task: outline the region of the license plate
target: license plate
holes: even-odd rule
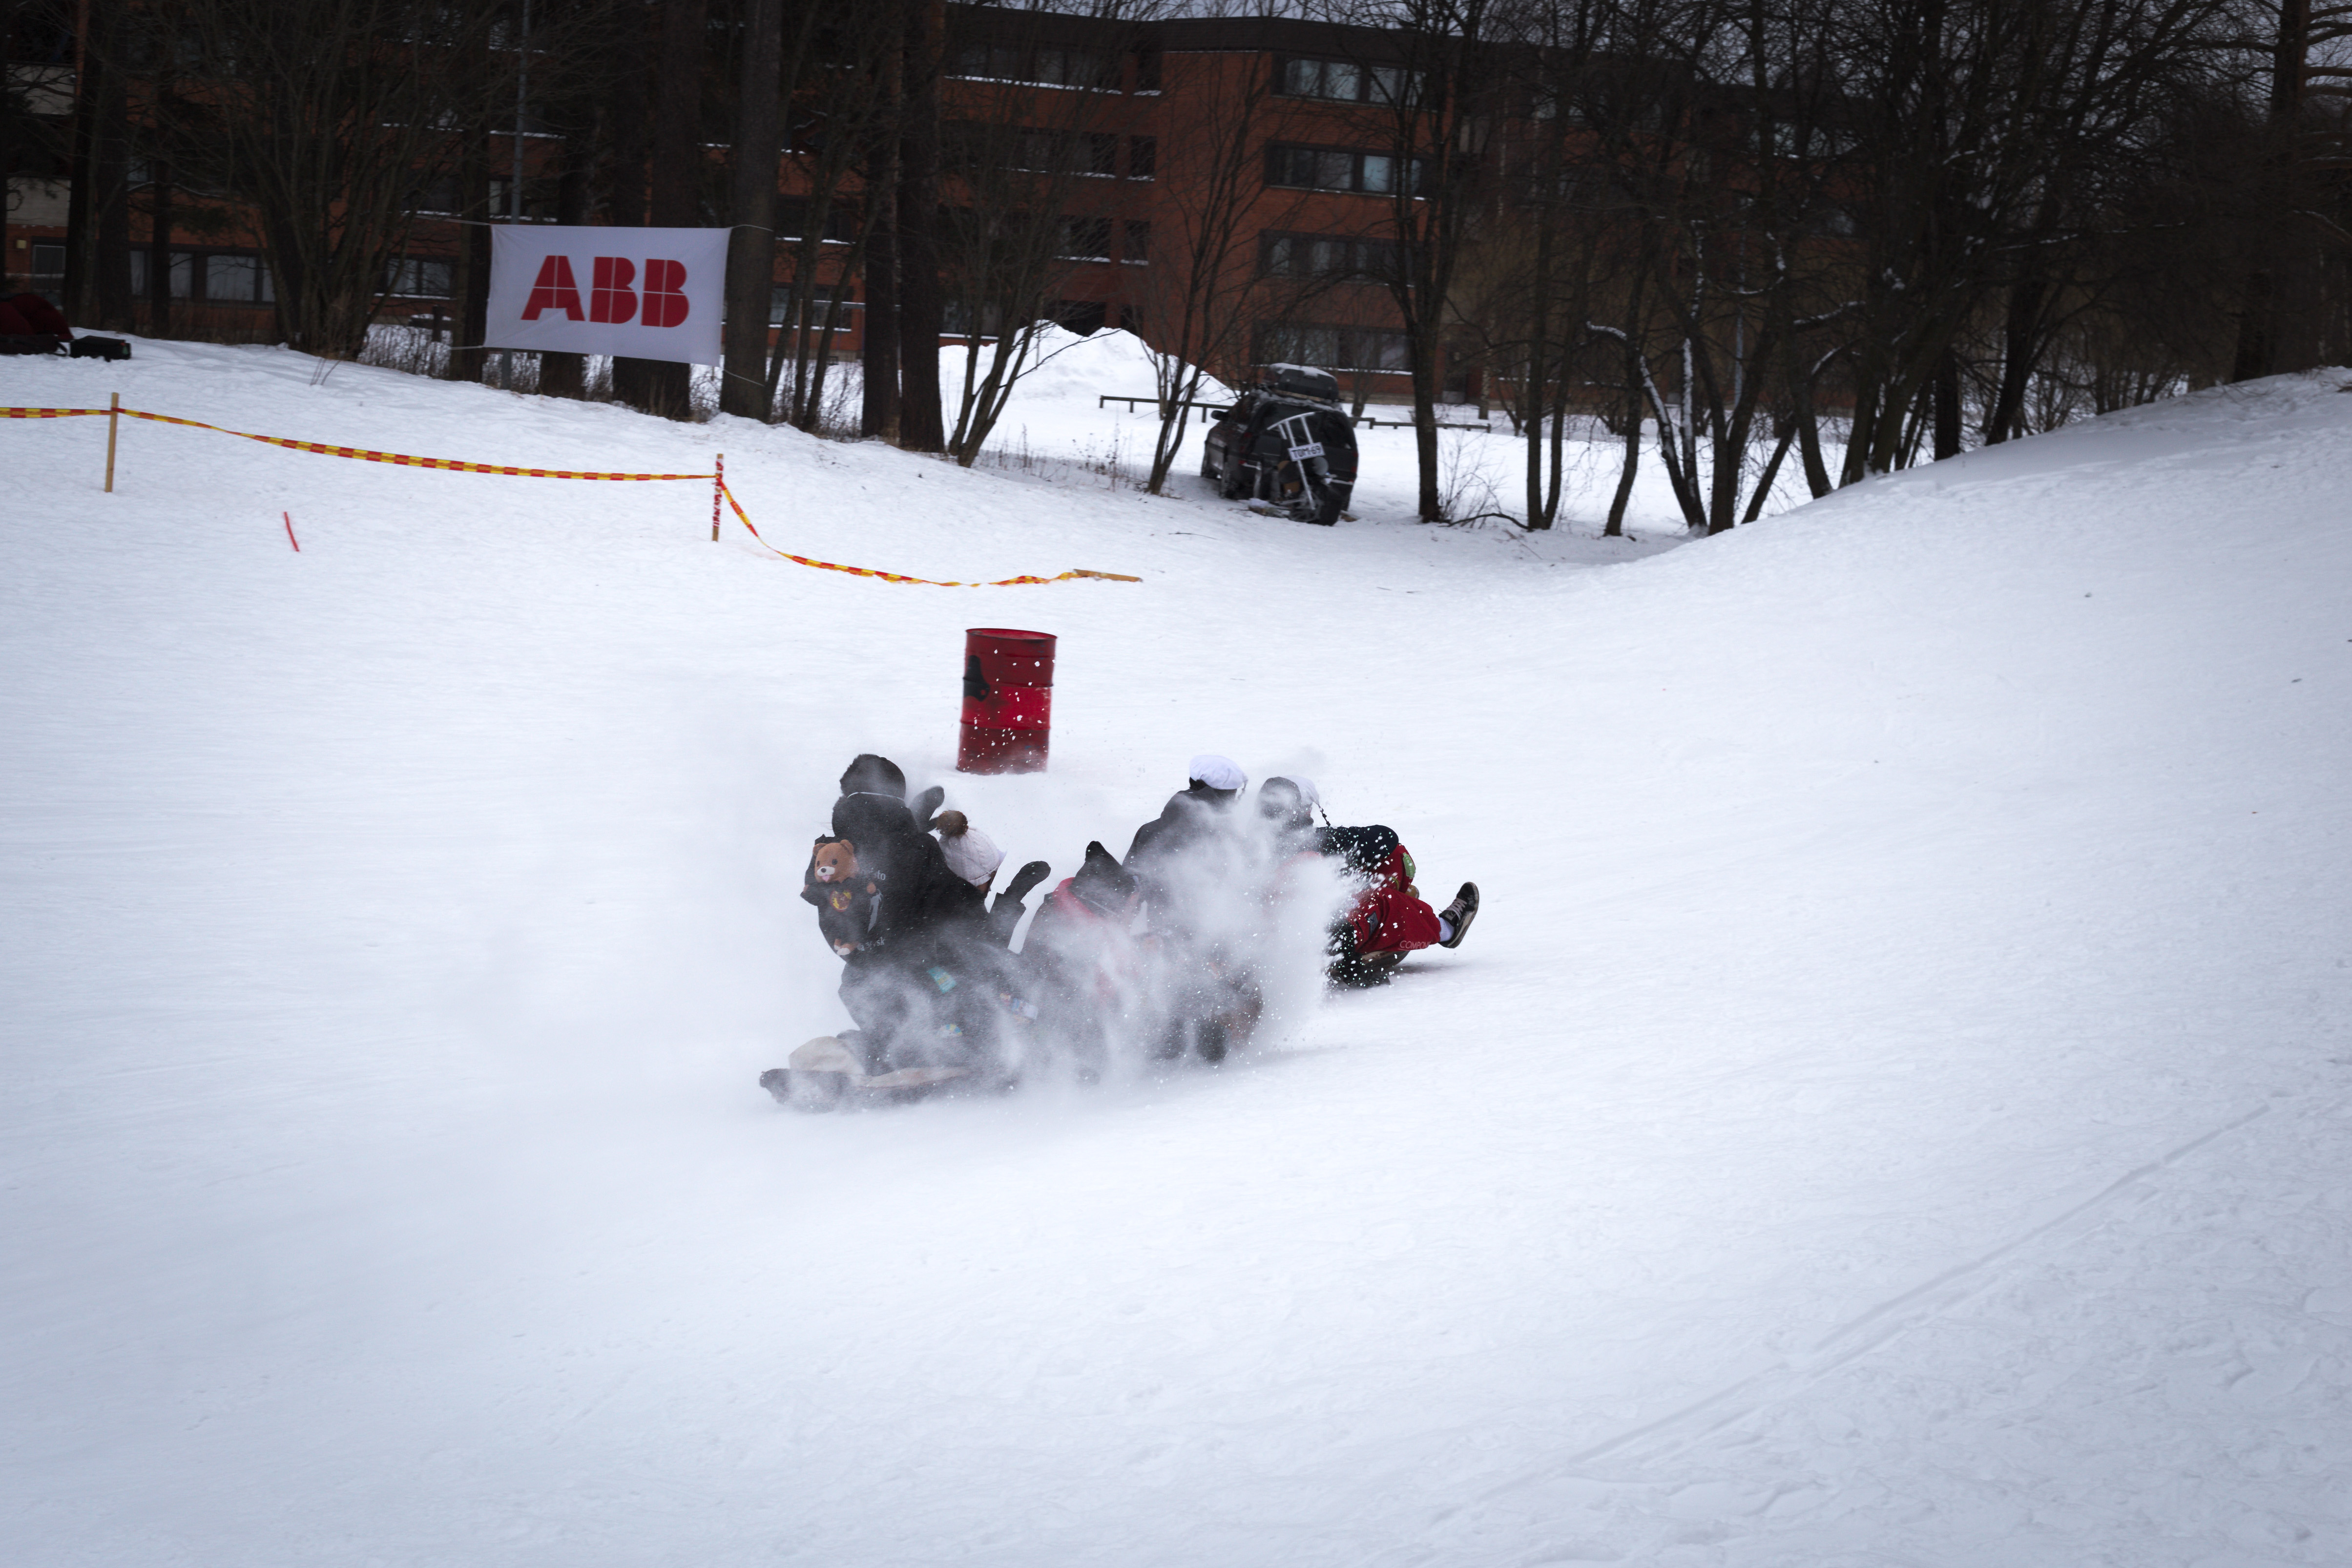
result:
[[[1294,460],[1303,460],[1325,456],[1322,443],[1311,443],[1307,445],[1291,447],[1287,449],[1289,458]]]

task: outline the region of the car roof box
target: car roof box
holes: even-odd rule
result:
[[[1268,380],[1273,388],[1279,393],[1325,401],[1337,402],[1339,386],[1335,376],[1328,371],[1310,366],[1288,363],[1276,363],[1266,367]]]

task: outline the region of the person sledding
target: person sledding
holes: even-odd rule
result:
[[[933,822],[945,862],[957,881],[950,906],[953,919],[981,928],[996,946],[1009,950],[1020,921],[1027,910],[1025,896],[1050,875],[1050,865],[1039,859],[1022,866],[992,901],[989,894],[1004,858],[1002,850],[961,811],[950,810],[939,813]]]
[[[1382,825],[1315,827],[1312,816],[1319,804],[1311,784],[1274,776],[1260,786],[1257,812],[1276,843],[1292,854],[1312,851],[1338,860],[1359,891],[1330,933],[1328,975],[1334,984],[1358,986],[1385,983],[1409,953],[1434,945],[1450,949],[1459,947],[1478,911],[1480,896],[1475,883],[1465,881],[1444,910],[1435,910],[1418,895],[1415,862],[1392,828]]]
[[[1035,988],[1007,945],[1028,890],[1050,873],[1044,861],[1024,866],[992,906],[987,896],[1003,856],[960,812],[939,812],[944,791],[934,788],[908,802],[903,773],[887,759],[869,754],[856,758],[843,776],[829,834],[817,837],[803,879],[803,899],[816,907],[820,932],[845,964],[839,995],[856,1027],[806,1043],[793,1053],[792,1068],[770,1069],[760,1081],[782,1101],[831,1103],[847,1089],[918,1091],[955,1081],[1003,1087],[1017,1078],[1038,1008],[1025,995]]]
[[[1040,859],[1023,865],[992,900],[989,896],[1004,855],[961,810],[938,812],[932,826],[957,888],[935,944],[938,962],[954,982],[958,1022],[990,1056],[993,1073],[1008,1083],[1021,1076],[1032,1058],[1040,986],[1034,967],[1012,951],[1013,940],[1027,910],[1025,896],[1050,875],[1050,865]]]
[[[1146,899],[1173,921],[1179,909],[1199,891],[1187,871],[1230,845],[1236,826],[1233,807],[1248,781],[1243,770],[1227,757],[1202,753],[1190,759],[1186,788],[1171,796],[1158,816],[1137,829],[1122,865],[1136,878]]]
[[[982,1066],[988,1042],[964,1026],[971,995],[955,997],[953,929],[967,889],[949,866],[938,841],[923,830],[907,804],[904,773],[886,758],[863,753],[845,771],[831,817],[832,832],[814,840],[801,897],[816,908],[819,931],[845,964],[839,995],[856,1027],[828,1041],[855,1058],[854,1069],[863,1077],[967,1074]],[[784,1099],[792,1074],[773,1068],[761,1082]]]
[[[1262,1005],[1256,972],[1266,926],[1255,897],[1254,848],[1236,806],[1248,781],[1240,766],[1223,755],[1203,752],[1190,759],[1186,788],[1169,798],[1160,816],[1137,830],[1125,862],[1146,907],[1149,939],[1157,945],[1156,1054],[1170,1058],[1193,1051],[1213,1063],[1252,1032]]]
[[[1138,881],[1099,841],[1088,842],[1079,871],[1059,883],[1041,903],[1020,953],[1037,985],[1047,1038],[1086,1078],[1099,1073],[1115,1033],[1131,1026],[1145,1009],[1150,963],[1138,931],[1143,899]]]

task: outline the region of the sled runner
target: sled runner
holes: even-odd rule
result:
[[[874,1074],[851,1045],[838,1037],[824,1036],[809,1040],[792,1051],[787,1068],[768,1069],[759,1080],[779,1102],[804,1110],[828,1110],[846,1101],[885,1102],[911,1097],[939,1085],[973,1076],[971,1068],[963,1067],[911,1067]]]

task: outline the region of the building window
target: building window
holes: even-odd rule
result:
[[[454,174],[440,178],[416,194],[415,211],[420,214],[443,215],[461,214],[465,205],[461,181]]]
[[[64,275],[66,263],[66,247],[61,244],[50,244],[36,241],[30,247],[30,269],[26,281],[28,290],[38,294],[54,305],[62,305]]]
[[[1056,256],[1064,259],[1108,261],[1111,259],[1111,225],[1108,219],[1064,217]]]
[[[553,179],[527,176],[521,184],[522,204],[521,219],[530,222],[556,222],[559,182]],[[489,181],[488,215],[493,219],[511,217],[511,179],[494,177]]]
[[[1102,88],[1113,85],[1105,58],[1091,52],[1055,48],[1030,48],[1006,44],[971,44],[958,51],[952,75],[967,78],[1012,81],[1034,85],[1077,88]]]
[[[1067,132],[1015,128],[1007,140],[1003,165],[1010,168],[1041,172],[1056,172],[1064,166],[1069,155]]]
[[[1052,316],[1057,325],[1080,335],[1090,335],[1101,330],[1108,321],[1108,306],[1105,301],[1065,300],[1056,302]]]
[[[1128,177],[1136,180],[1153,180],[1156,176],[1156,138],[1149,136],[1133,136],[1129,139],[1129,156]]]
[[[821,331],[832,304],[838,296],[845,313],[863,308],[859,302],[846,297],[843,284],[818,284],[812,291],[809,322],[810,329]],[[789,328],[795,324],[796,289],[792,284],[772,284],[769,323],[772,327]]]
[[[191,299],[195,268],[194,253],[177,250],[171,252],[168,269],[170,294],[174,300]],[[152,299],[150,281],[151,251],[143,247],[131,251],[131,287],[134,298]]]
[[[1136,51],[1135,91],[1155,93],[1161,89],[1161,77],[1162,57],[1158,49],[1146,47]]]
[[[1351,237],[1269,233],[1260,236],[1261,273],[1267,276],[1307,279],[1355,278],[1381,281],[1395,275],[1398,259],[1396,242]]]
[[[407,257],[393,261],[387,268],[386,294],[390,296],[429,299],[449,299],[453,294],[454,263],[449,259]]]
[[[1374,195],[1395,194],[1404,161],[1384,153],[1339,149],[1317,148],[1277,143],[1267,148],[1265,181],[1269,185]],[[1428,175],[1427,159],[1412,159],[1413,194],[1418,195],[1425,188]]]
[[[1144,220],[1127,220],[1125,224],[1121,257],[1123,263],[1130,265],[1148,265],[1150,253],[1150,224]]]
[[[1002,307],[994,302],[983,303],[976,317],[971,302],[961,298],[950,298],[945,302],[942,322],[943,333],[953,336],[993,338],[1001,333]]]
[[[214,254],[204,258],[204,297],[208,302],[268,303],[274,301],[274,287],[268,271],[257,256],[238,254]]]
[[[1345,61],[1290,58],[1277,61],[1278,93],[1286,96],[1349,102],[1396,103],[1400,90],[1413,91],[1420,86],[1420,74],[1391,66],[1365,66]]]
[[[1409,340],[1403,331],[1360,327],[1284,323],[1261,329],[1256,335],[1254,357],[1255,363],[1301,363],[1334,371],[1408,373],[1411,363]]]
[[[779,238],[797,240],[806,237],[812,204],[806,199],[779,199],[777,205],[776,234]],[[848,243],[855,238],[856,215],[836,202],[828,205],[821,241],[827,243]]]
[[[1028,172],[1116,177],[1120,138],[1117,135],[961,121],[947,127],[947,159],[950,166],[977,167],[995,166]]]

